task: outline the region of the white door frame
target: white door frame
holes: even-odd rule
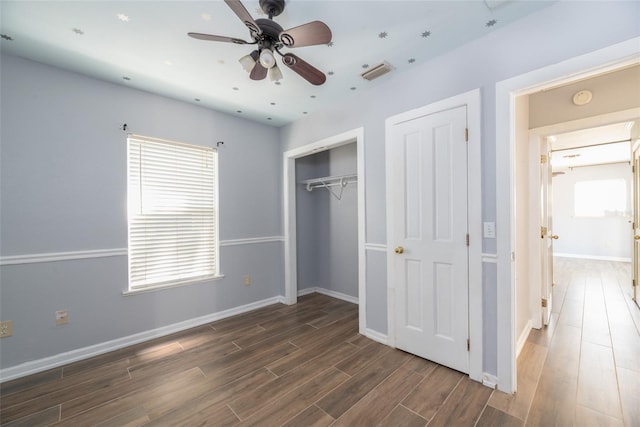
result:
[[[283,159],[283,205],[284,219],[285,303],[290,305],[297,303],[297,251],[296,228],[296,184],[295,159],[352,143],[356,143],[357,150],[358,232],[358,275],[359,329],[361,334],[366,328],[366,315],[365,222],[365,181],[364,148],[364,128],[361,127],[284,152]]]
[[[530,152],[529,167],[531,172],[529,184],[530,203],[529,208],[531,212],[540,212],[539,186],[541,177],[533,172],[539,171],[540,143],[543,138],[563,133],[571,132],[623,122],[637,120],[640,116],[640,107],[587,118],[570,121],[542,127],[531,129],[529,135]],[[532,327],[537,328],[542,327],[542,308],[540,302],[542,296],[542,288],[533,284],[542,283],[541,270],[533,267],[541,265],[540,242],[539,236],[541,224],[537,221],[531,221],[529,229],[529,246],[530,274],[528,282],[531,287],[531,298]]]
[[[474,380],[483,381],[483,356],[482,274],[481,176],[481,111],[480,90],[477,89],[387,118],[385,126],[386,151],[396,148],[392,145],[392,127],[396,124],[440,111],[465,106],[467,107],[467,126],[469,130],[468,151],[468,187],[468,231],[470,236],[469,243],[469,337],[470,341],[469,362],[469,377]],[[388,324],[388,344],[395,348],[395,286],[394,279],[391,275],[394,245],[389,242],[391,234],[391,227],[394,209],[387,209],[387,280],[388,302],[387,308]],[[392,181],[390,174],[390,156],[386,155],[386,171],[387,195],[390,190],[389,186]]]
[[[514,184],[515,98],[542,89],[589,77],[618,68],[640,62],[640,53],[638,49],[640,36],[617,44],[499,82],[496,85],[496,215],[497,227],[504,232],[497,234],[497,275],[496,279],[497,307],[497,369],[498,389],[508,393],[516,392],[516,334],[514,261],[515,257]]]

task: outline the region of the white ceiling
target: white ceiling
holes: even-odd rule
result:
[[[610,125],[591,128],[578,131],[560,134],[549,137],[552,151],[551,158],[551,163],[554,171],[568,168],[630,161],[631,152],[630,139],[633,122],[623,122]]]
[[[250,41],[249,33],[244,25],[223,1],[166,1],[162,0],[106,1],[87,0],[57,1],[0,0],[1,14],[0,30],[2,51],[74,71],[101,79],[200,105],[276,126],[283,125],[359,91],[366,90],[399,73],[491,32],[549,5],[552,1],[481,0],[463,1],[392,0],[382,1],[338,1],[287,0],[284,13],[273,19],[286,29],[319,19],[331,28],[333,36],[331,45],[303,47],[289,50],[327,74],[327,83],[314,87],[285,66],[280,66],[284,77],[278,86],[267,80],[251,81],[237,60],[253,50],[252,46],[196,40],[186,36],[189,31],[234,37]],[[359,77],[364,70],[386,60],[396,68],[394,72],[371,83]],[[258,0],[247,0],[242,3],[254,18],[262,18]]]

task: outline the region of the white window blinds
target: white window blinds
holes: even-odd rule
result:
[[[215,149],[130,135],[128,139],[128,180],[129,290],[136,290],[152,287],[167,286],[218,276],[217,189],[217,154]]]

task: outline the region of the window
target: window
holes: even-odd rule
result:
[[[606,179],[600,180],[578,181],[574,185],[575,195],[574,213],[576,217],[597,217],[620,216],[628,215],[627,206],[627,188],[625,179]]]
[[[128,187],[129,291],[177,285],[219,276],[218,257],[217,202],[217,152],[211,148],[135,136],[129,136],[128,141]]]

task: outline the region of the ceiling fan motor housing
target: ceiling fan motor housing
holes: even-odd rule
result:
[[[281,26],[277,23],[271,20],[267,19],[256,19],[255,22],[261,28],[262,34],[256,37],[258,44],[260,48],[279,48],[282,46],[279,42],[279,35],[283,30]]]
[[[259,0],[259,4],[261,8],[269,17],[271,19],[272,17],[280,15],[284,9],[285,5],[285,0]]]

